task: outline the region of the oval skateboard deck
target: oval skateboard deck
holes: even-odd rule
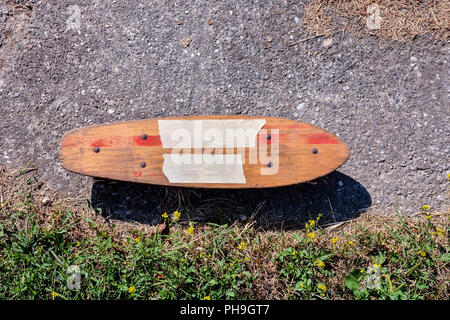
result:
[[[250,116],[192,116],[141,120],[86,127],[70,131],[64,135],[61,145],[61,159],[63,167],[70,171],[96,177],[160,185],[211,188],[256,188],[282,186],[304,182],[326,175],[345,163],[349,156],[349,149],[338,137],[316,126],[293,120],[278,118]]]

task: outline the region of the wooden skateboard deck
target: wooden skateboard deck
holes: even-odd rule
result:
[[[349,149],[338,137],[316,126],[293,120],[278,118],[250,116],[193,116],[142,120],[86,127],[70,131],[64,135],[61,145],[61,159],[63,167],[70,171],[96,177],[127,181],[160,185],[211,188],[256,188],[282,186],[304,182],[326,175],[345,163],[349,156]]]

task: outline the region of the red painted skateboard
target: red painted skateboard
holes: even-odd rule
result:
[[[248,116],[193,116],[142,120],[87,127],[70,131],[64,135],[61,145],[61,159],[63,167],[70,171],[96,177],[161,185],[212,188],[255,188],[281,186],[304,182],[326,175],[345,163],[349,156],[349,149],[338,137],[316,126],[293,120],[279,118]]]

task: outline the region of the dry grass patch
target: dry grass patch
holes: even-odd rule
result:
[[[446,41],[450,35],[450,2],[446,0],[435,1],[429,0],[420,1],[406,0],[387,0],[383,1],[365,0],[313,0],[305,9],[304,23],[313,34],[322,34],[329,36],[335,33],[342,33],[349,32],[356,35],[369,34],[375,35],[380,38],[401,41],[406,41],[418,36],[430,36]]]
[[[0,166],[0,209],[12,214],[22,212],[26,212],[35,214],[40,226],[46,229],[56,228],[60,226],[67,215],[70,216],[72,228],[69,231],[70,238],[74,241],[82,241],[86,239],[94,238],[100,232],[108,232],[114,240],[118,243],[138,233],[143,233],[151,235],[157,232],[162,232],[165,228],[164,223],[154,226],[133,222],[127,222],[111,219],[106,219],[96,210],[91,207],[87,199],[79,198],[67,198],[61,197],[50,190],[46,188],[44,184],[35,179],[33,174],[36,169],[28,167],[14,172],[8,173]],[[14,219],[7,215],[0,215],[0,223],[13,223],[20,227],[25,228],[26,221],[20,218]]]

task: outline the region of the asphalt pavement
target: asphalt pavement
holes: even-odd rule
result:
[[[210,197],[235,199],[241,206],[254,208],[262,201],[267,200],[267,210],[281,217],[303,216],[319,210],[344,218],[370,208],[371,212],[383,214],[396,210],[407,214],[416,213],[425,203],[437,211],[448,210],[448,185],[450,136],[449,71],[449,43],[420,37],[404,43],[368,36],[358,37],[338,32],[330,38],[318,37],[298,42],[310,37],[302,23],[305,1],[81,1],[77,0],[41,1],[8,0],[0,3],[0,165],[11,171],[23,168],[29,162],[38,169],[35,174],[49,189],[68,197],[105,198],[107,185],[93,185],[93,179],[64,171],[58,160],[60,139],[66,131],[84,126],[128,120],[183,115],[240,114],[291,118],[314,124],[336,134],[349,144],[351,155],[349,161],[335,173],[316,182],[279,190],[243,191],[198,191],[200,202]],[[128,218],[137,212],[162,210],[158,187],[120,184],[113,193],[119,203],[111,206]],[[147,195],[145,202],[133,201],[129,194],[137,194],[137,190]]]

